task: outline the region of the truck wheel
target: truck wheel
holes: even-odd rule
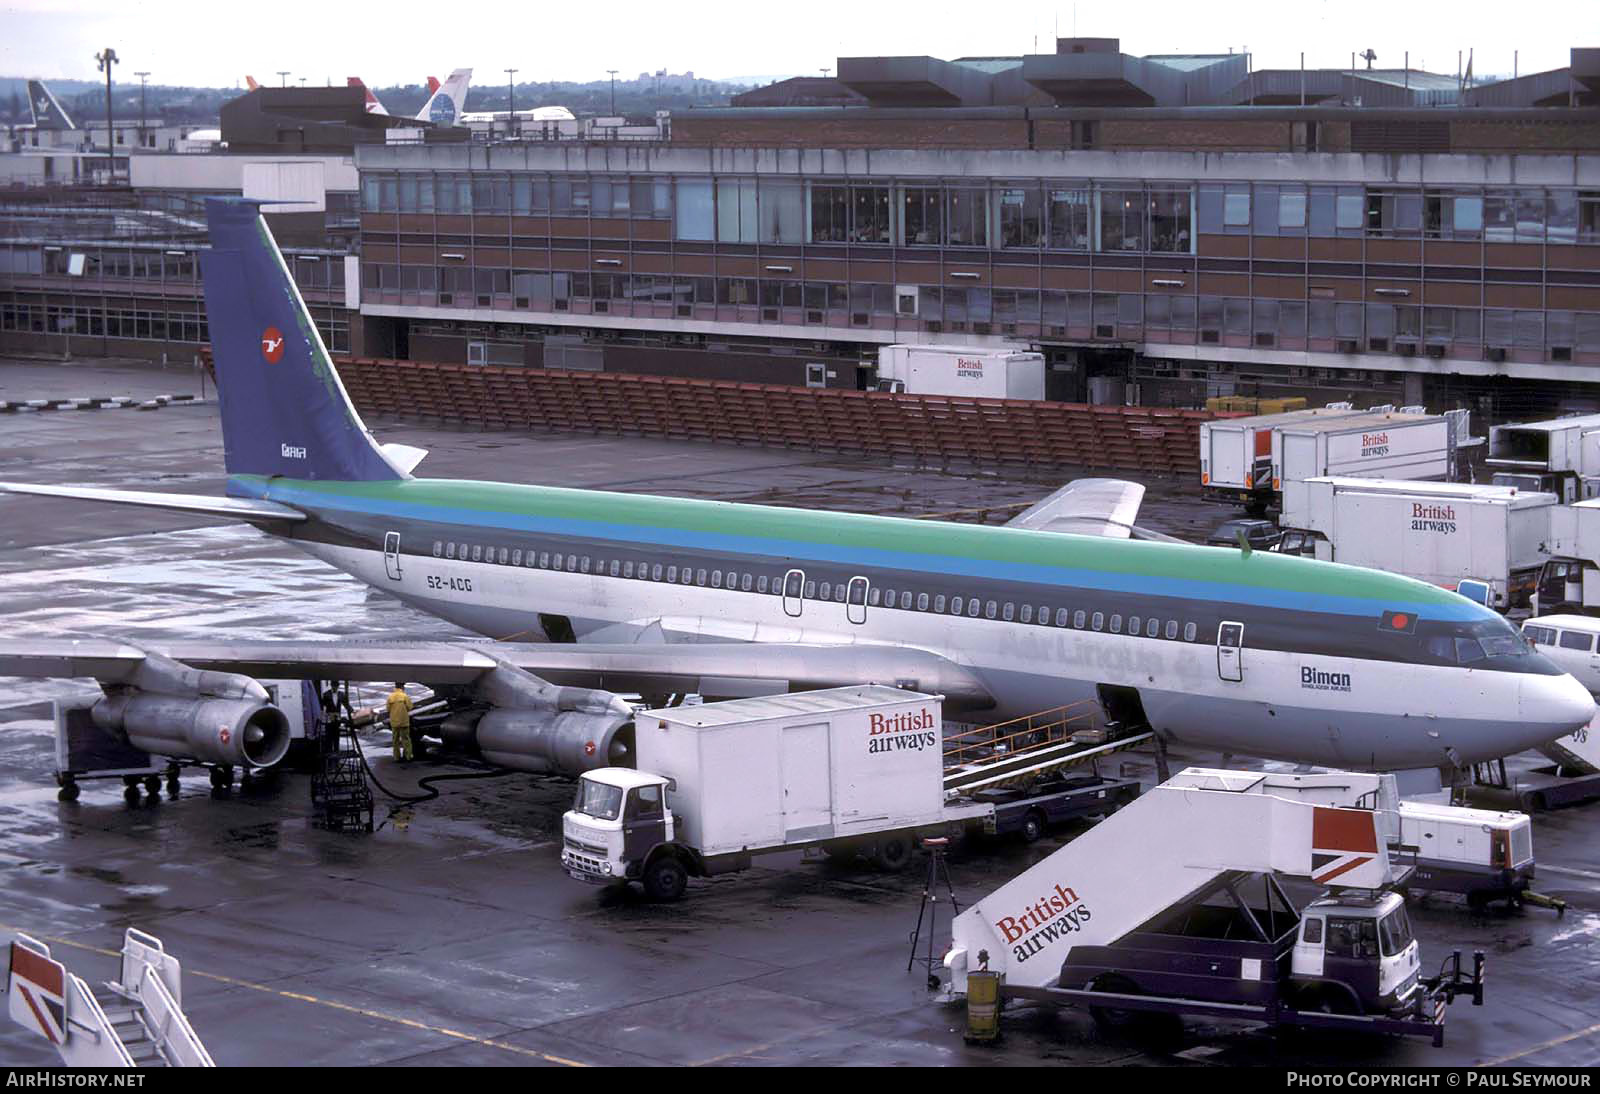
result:
[[[881,839],[876,845],[871,856],[874,864],[883,870],[892,872],[901,870],[909,863],[912,853],[910,841],[905,836],[893,835]]]
[[[1139,1012],[1119,1008],[1090,1006],[1090,1014],[1097,1026],[1104,1032],[1121,1032],[1132,1025]],[[1088,986],[1088,991],[1124,994],[1140,994],[1132,982],[1123,977],[1114,975],[1096,977]]]
[[[1044,817],[1036,811],[1031,811],[1025,816],[1020,830],[1023,839],[1029,843],[1037,842],[1045,834],[1046,826]]]
[[[660,902],[671,902],[682,898],[687,886],[687,872],[681,863],[670,855],[663,855],[645,869],[642,879],[643,887],[649,899]]]

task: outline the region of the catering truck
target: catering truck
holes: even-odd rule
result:
[[[887,389],[920,394],[969,396],[987,398],[1040,400],[1045,399],[1045,364],[1043,355],[1037,352],[952,345],[895,344],[879,348],[878,383]]]
[[[691,876],[710,876],[746,869],[756,855],[814,847],[834,856],[865,855],[882,868],[895,869],[908,862],[917,836],[1017,830],[1036,838],[1053,819],[1109,814],[1138,795],[1137,781],[1085,775],[1070,782],[1049,777],[1061,768],[1146,739],[1148,734],[1085,747],[1068,740],[946,770],[941,697],[872,684],[647,711],[636,716],[635,769],[607,767],[581,776],[573,807],[563,818],[563,866],[577,880],[603,884],[639,882],[653,900],[677,900]]]
[[[1328,476],[1284,483],[1279,523],[1284,532],[1274,550],[1397,573],[1468,593],[1475,587],[1486,604],[1501,610],[1528,603],[1546,556],[1552,514],[1560,508],[1553,494],[1524,492],[1512,487]]]
[[[1526,423],[1491,426],[1487,462],[1496,483],[1528,490],[1555,492],[1566,504],[1593,497],[1600,492],[1600,413]]]
[[[1483,1003],[1484,965],[1481,951],[1466,971],[1457,950],[1438,975],[1426,976],[1387,845],[1395,822],[1392,776],[1346,772],[1287,774],[1187,768],[955,916],[946,960],[952,993],[966,994],[973,977],[998,978],[999,999],[1086,1006],[1101,1025],[1120,1026],[1142,1012],[1244,1019],[1276,1027],[1298,1026],[1421,1036],[1442,1045],[1445,1006],[1461,994]],[[1281,882],[1287,877],[1329,887],[1324,895],[1298,908]]]
[[[1554,613],[1571,611],[1586,614],[1600,614],[1600,499],[1589,499],[1556,508],[1551,515],[1548,543],[1549,558],[1538,577],[1534,607],[1535,613]]]
[[[1264,512],[1276,499],[1272,472],[1275,432],[1287,425],[1355,416],[1356,412],[1346,403],[1334,403],[1325,407],[1202,422],[1199,427],[1201,479],[1203,493],[1210,500],[1232,504],[1242,504],[1254,511]]]
[[[1284,484],[1321,476],[1338,476],[1411,480],[1444,479],[1450,475],[1454,457],[1455,426],[1450,418],[1415,412],[1369,412],[1348,417],[1289,423],[1274,431],[1272,442],[1272,490],[1281,491]]]

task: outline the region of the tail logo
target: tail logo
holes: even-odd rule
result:
[[[283,353],[284,337],[277,327],[269,327],[263,333],[261,339],[262,355],[268,364],[276,364],[281,358]]]

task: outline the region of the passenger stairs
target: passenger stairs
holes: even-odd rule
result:
[[[130,927],[125,933],[119,980],[105,984],[105,993],[98,997],[88,984],[52,958],[49,947],[19,932],[11,945],[8,985],[8,1006],[13,1021],[50,1041],[66,1066],[109,1068],[160,1067],[215,1067],[215,1063],[195,1033],[181,1008],[181,966],[176,958],[166,953],[160,939]]]
[[[1004,722],[972,729],[946,738],[944,753],[944,788],[947,798],[971,793],[975,791],[1029,781],[1058,770],[1083,764],[1154,740],[1154,733],[1147,727],[1125,727],[1113,722],[1098,731],[1092,727],[1101,707],[1095,701],[1083,701]]]
[[[1539,751],[1558,765],[1566,775],[1600,775],[1600,715],[1595,720],[1571,734],[1539,747]]]

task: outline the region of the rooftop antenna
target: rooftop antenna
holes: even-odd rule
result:
[[[1367,62],[1367,70],[1372,70],[1374,60],[1378,57],[1376,53],[1373,49],[1369,48],[1359,55],[1359,56]]]

